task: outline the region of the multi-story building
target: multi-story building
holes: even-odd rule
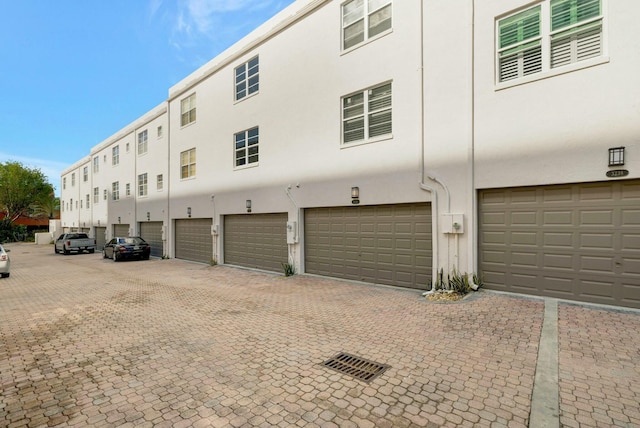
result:
[[[167,101],[93,149],[91,155],[62,172],[63,227],[89,227],[98,237],[138,233],[152,242],[157,255],[280,271],[283,263],[292,263],[298,272],[423,289],[442,271],[480,272],[488,288],[640,308],[640,126],[640,52],[631,19],[640,13],[640,4],[632,0],[597,0],[485,1],[299,0],[169,90]],[[65,209],[89,193],[92,204],[83,206],[89,215]],[[88,166],[90,187],[69,186]]]

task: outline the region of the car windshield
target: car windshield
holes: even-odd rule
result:
[[[118,241],[119,244],[138,245],[145,243],[141,238],[135,237],[131,237],[127,238],[119,238]]]

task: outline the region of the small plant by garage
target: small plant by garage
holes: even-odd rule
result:
[[[295,266],[291,263],[287,262],[288,263],[282,263],[282,265],[285,277],[287,277],[292,276],[296,274]]]
[[[459,300],[472,291],[476,291],[483,286],[483,282],[477,274],[461,273],[454,268],[451,273],[445,276],[442,268],[441,268],[435,281],[430,281],[430,290],[423,294],[428,300],[437,301],[454,301]]]

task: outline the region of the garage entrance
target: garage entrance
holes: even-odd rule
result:
[[[640,308],[640,180],[485,190],[479,191],[479,267],[487,288],[589,302]]]
[[[200,219],[181,219],[175,220],[175,258],[204,263],[210,263],[213,257],[213,242],[211,232],[212,218],[204,218]]]
[[[129,235],[129,224],[114,224],[113,227],[113,237],[128,237]]]
[[[426,289],[431,278],[432,258],[431,207],[429,203],[345,207],[315,208],[305,210],[305,271],[309,273],[375,283],[422,289]]]
[[[288,218],[288,213],[274,213],[272,214],[258,214],[228,215],[224,217],[224,263],[228,264],[279,272],[283,270],[282,263],[288,262],[288,249],[286,239],[286,225]]]
[[[106,231],[106,227],[95,227],[95,235],[97,251],[102,251],[106,242],[106,239],[105,235]]]
[[[163,222],[140,222],[140,232],[141,236],[144,240],[148,242],[151,247],[151,256],[158,257],[163,257],[163,251],[162,228]]]

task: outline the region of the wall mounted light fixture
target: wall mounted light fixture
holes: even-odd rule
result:
[[[625,147],[616,147],[614,148],[609,148],[609,166],[619,166],[624,165],[625,161],[624,159],[625,151]]]
[[[246,209],[248,213],[251,213],[252,211],[252,201],[250,200],[246,200]]]
[[[97,222],[98,226],[100,226],[101,222],[99,218]]]
[[[359,187],[352,187],[351,190],[351,198],[354,199],[358,199],[359,197]]]
[[[191,217],[192,211],[191,207],[187,207],[187,214],[190,219]]]

